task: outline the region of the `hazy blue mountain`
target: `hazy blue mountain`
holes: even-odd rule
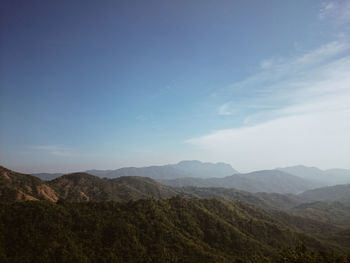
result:
[[[205,179],[201,178],[180,178],[160,181],[165,184],[176,187],[194,186],[197,187],[215,187],[234,188],[251,192],[297,193],[310,189],[316,188],[321,186],[319,183],[307,180],[287,173],[279,170],[263,170],[245,174],[236,174],[222,178],[209,178]]]
[[[301,165],[297,165],[299,166],[294,166],[282,168],[277,168],[277,169],[306,179],[315,181],[319,182],[325,186],[327,186],[339,184],[346,184],[350,183],[350,170],[342,169],[336,169],[322,170],[318,168],[314,167],[309,167]]]
[[[190,161],[182,161],[176,164],[171,165],[167,165],[181,171],[183,171],[192,175],[192,177],[199,177],[203,178],[216,177],[223,177],[228,176],[239,173],[237,170],[233,169],[231,165],[230,164],[222,163],[223,162],[217,163],[201,162],[199,161],[194,160]]]
[[[311,190],[306,191],[299,195],[303,198],[307,200],[314,201],[319,201],[328,200],[337,201],[350,202],[350,184],[347,184],[343,185],[339,185],[327,187],[319,188]]]
[[[205,163],[198,161],[183,161],[176,164],[167,165],[161,166],[154,166],[135,168],[137,167],[130,167],[122,168],[114,170],[89,170],[85,172],[96,176],[110,178],[115,178],[123,176],[138,176],[147,177],[155,179],[169,179],[189,177],[222,177],[238,173],[236,170],[231,167],[231,165],[223,163]]]
[[[108,178],[116,178],[124,176],[137,176],[153,178],[153,179],[172,178],[191,176],[191,174],[181,171],[169,166],[150,166],[148,167],[142,167],[138,168],[134,167],[130,167],[122,168],[114,170],[105,170],[107,171],[99,170],[91,170],[85,171],[88,173],[96,176]]]
[[[35,173],[37,174],[32,174],[32,175],[41,179],[41,180],[48,181],[52,180],[63,175],[62,173]]]
[[[350,184],[350,170],[345,169],[333,168],[335,169],[331,169],[325,170],[325,173],[329,176],[326,178],[332,181],[334,180],[334,184]]]
[[[148,177],[159,180],[166,179],[182,179],[172,182],[178,186],[194,185],[198,184],[204,187],[211,187],[212,183],[210,182],[198,180],[193,181],[192,178],[212,178],[210,177],[220,178],[238,174],[238,171],[232,168],[231,165],[224,163],[205,163],[198,161],[182,161],[176,164],[172,164],[161,166],[154,166],[135,168],[137,167],[129,167],[112,170],[88,170],[87,173],[103,178],[117,178],[123,176],[137,176]],[[294,166],[276,169],[302,178],[315,183],[317,187],[327,186],[341,184],[346,184],[350,183],[350,170],[342,169],[336,169],[322,170],[315,167],[300,166]],[[62,175],[59,173],[38,173],[33,175],[47,181],[54,179]],[[244,179],[241,179],[241,183],[243,183]]]

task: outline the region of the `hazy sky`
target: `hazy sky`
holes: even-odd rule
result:
[[[24,172],[84,170],[94,168],[103,169],[171,163],[186,159],[227,162],[241,172],[301,164],[323,168],[350,168],[350,1],[259,1],[203,1],[172,1],[168,0],[150,1],[70,1],[23,1],[1,0],[0,12],[0,164]]]

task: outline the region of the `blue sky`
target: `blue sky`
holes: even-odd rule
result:
[[[23,172],[56,171],[64,172],[97,168],[101,169],[171,163],[186,159],[229,162],[237,170],[247,171],[299,164],[329,168],[333,167],[350,168],[350,31],[350,1],[313,1],[49,1],[1,1],[0,50],[0,164]]]

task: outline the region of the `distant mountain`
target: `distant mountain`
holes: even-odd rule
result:
[[[331,169],[325,170],[325,172],[327,175],[328,176],[327,179],[335,185],[338,184],[350,184],[350,170],[334,168],[335,169]]]
[[[203,178],[218,177],[223,177],[228,176],[239,173],[237,170],[233,169],[231,165],[224,163],[215,163],[203,162],[205,163],[198,161],[195,160],[191,161],[182,161],[176,164],[171,165],[167,165],[181,171],[185,172],[191,175],[191,177],[199,177]]]
[[[306,180],[279,170],[263,170],[245,174],[236,174],[222,178],[210,178],[206,179],[198,178],[181,178],[169,180],[159,180],[164,184],[175,187],[195,186],[196,187],[215,187],[234,188],[251,192],[286,193],[299,193],[309,189],[317,188],[321,184],[307,180]]]
[[[55,202],[59,199],[58,194],[44,182],[38,178],[27,174],[18,173],[10,170],[1,166],[0,167],[0,195],[1,201],[12,202],[17,201],[40,200],[47,200]]]
[[[228,176],[239,172],[231,167],[231,165],[223,163],[205,163],[198,161],[182,161],[177,164],[173,164],[161,166],[154,166],[135,168],[137,167],[130,167],[122,168],[114,170],[89,170],[85,172],[96,176],[108,178],[117,178],[123,176],[137,176],[148,177],[154,179],[171,179],[189,177],[203,178],[212,177],[221,177]]]
[[[327,187],[319,188],[311,190],[306,191],[299,195],[303,198],[310,201],[322,201],[327,200],[336,201],[349,202],[350,204],[350,184],[347,184],[343,185],[339,185]]]
[[[277,169],[306,179],[316,181],[326,186],[341,184],[350,184],[350,170],[342,169],[334,169],[322,170],[318,168],[314,167],[309,167],[301,165],[297,165],[299,166],[294,166],[282,168],[277,168]]]
[[[169,187],[161,185],[161,184],[149,178],[131,176],[127,177],[122,177],[114,179],[104,179],[85,173],[74,173],[61,176],[47,183],[49,186],[56,190],[62,200],[77,202],[86,201],[105,201],[109,200],[120,201],[126,201],[147,198],[163,199],[172,197],[179,193]]]
[[[52,180],[58,177],[64,175],[61,173],[35,173],[37,174],[33,174],[31,175],[39,178],[42,180],[47,181],[48,181]]]
[[[105,170],[107,171],[99,170],[89,170],[85,172],[103,178],[116,178],[124,176],[137,176],[153,178],[153,179],[172,178],[184,177],[191,176],[191,174],[176,169],[170,166],[152,166],[148,167],[140,167],[142,168],[130,167],[122,168],[115,170]]]

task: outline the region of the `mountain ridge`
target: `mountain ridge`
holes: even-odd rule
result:
[[[298,166],[293,166],[281,168],[275,168],[278,170],[284,171],[291,174],[298,176],[302,178],[312,180],[320,183],[326,186],[330,186],[340,184],[350,184],[350,170],[344,169],[334,168],[332,169],[322,170],[316,167],[310,167],[302,165],[296,165]]]
[[[285,172],[277,170],[263,170],[244,174],[237,174],[221,178],[180,178],[169,180],[160,180],[161,183],[171,186],[176,187],[194,186],[199,187],[215,187],[234,188],[251,192],[264,192],[287,193],[297,193],[320,186],[320,184],[307,180],[301,178],[297,176],[289,174]]]

